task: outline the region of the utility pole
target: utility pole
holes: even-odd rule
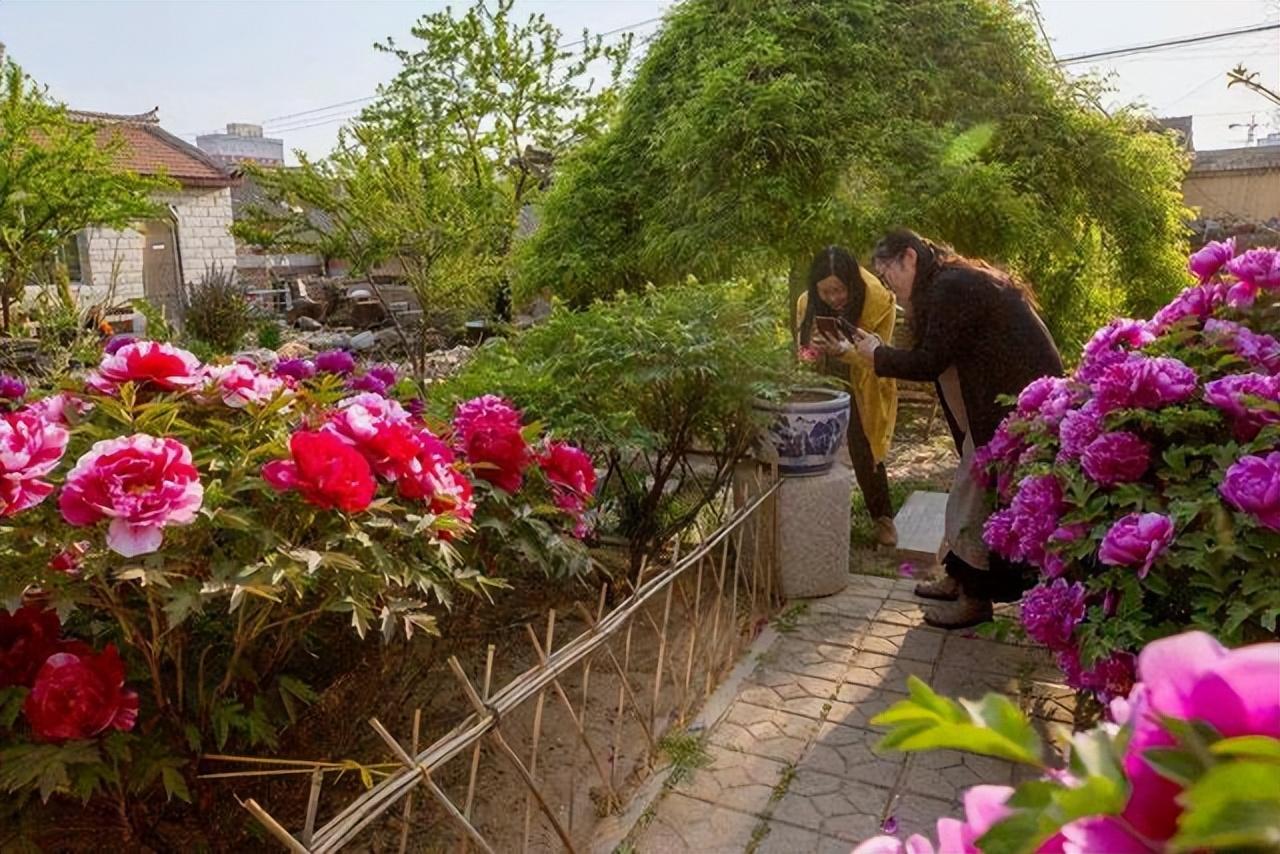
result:
[[[1255,142],[1255,133],[1260,124],[1256,122],[1256,114],[1250,116],[1249,123],[1232,123],[1228,125],[1228,129],[1247,128],[1247,135],[1246,146],[1252,146]]]

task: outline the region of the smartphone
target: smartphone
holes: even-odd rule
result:
[[[853,331],[854,327],[842,318],[826,316],[815,316],[814,320],[817,328],[823,335],[833,340],[843,340],[854,341]]]

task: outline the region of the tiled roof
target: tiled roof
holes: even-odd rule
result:
[[[231,186],[235,181],[232,175],[203,151],[160,128],[157,108],[146,113],[127,115],[80,111],[70,111],[71,118],[98,126],[97,137],[105,145],[115,138],[123,141],[115,156],[118,167],[144,175],[164,175],[185,186],[214,187]]]
[[[1229,149],[1196,151],[1190,173],[1193,175],[1211,172],[1280,169],[1280,146],[1274,145],[1259,146]]]

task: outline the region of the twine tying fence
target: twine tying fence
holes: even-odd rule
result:
[[[472,821],[482,744],[486,739],[525,785],[522,852],[529,849],[534,812],[540,813],[566,851],[577,851],[572,825],[578,775],[571,775],[567,826],[537,779],[544,702],[549,688],[567,715],[575,738],[575,757],[586,752],[586,766],[598,779],[606,813],[621,807],[616,761],[624,720],[633,720],[642,733],[650,760],[656,755],[663,732],[657,713],[666,685],[675,690],[673,712],[666,723],[681,722],[707,698],[779,599],[776,584],[777,471],[772,467],[754,495],[735,494],[737,511],[683,556],[678,539],[669,565],[651,574],[643,566],[636,582],[623,581],[631,594],[605,614],[608,589],[602,589],[594,613],[580,601],[574,608],[587,629],[555,650],[556,612],[549,612],[544,637],[525,627],[537,664],[491,694],[494,647],[488,647],[482,688],[478,690],[455,655],[447,662],[472,711],[457,727],[419,751],[421,712],[416,710],[409,750],[375,718],[369,723],[399,763],[396,768],[318,828],[316,823],[324,774],[350,770],[350,763],[310,763],[263,759],[256,761],[284,767],[278,773],[311,773],[308,806],[302,830],[295,836],[252,798],[243,805],[272,836],[291,851],[323,854],[339,850],[402,800],[399,851],[407,850],[414,792],[422,789],[439,805],[465,841],[484,853],[495,849]],[[647,624],[658,643],[652,684],[637,685],[631,673],[633,634],[638,624]],[[503,719],[532,701],[534,705],[532,739],[526,761],[501,731]],[[442,766],[469,752],[467,787],[461,810],[435,780]],[[616,704],[591,701],[588,690],[591,668],[598,658],[619,680]],[[591,739],[587,715],[600,710],[612,716],[612,740],[606,753]],[[564,685],[564,676],[581,667],[582,699],[577,705]],[[660,623],[647,607],[663,595]],[[680,643],[688,639],[683,661],[676,661]],[[672,604],[678,598],[682,609],[673,622]],[[611,643],[622,641],[621,660]],[[247,761],[236,757],[205,757],[230,761]]]

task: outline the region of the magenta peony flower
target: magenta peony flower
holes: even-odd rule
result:
[[[1249,281],[1238,281],[1228,286],[1226,293],[1226,304],[1232,308],[1239,309],[1247,309],[1252,307],[1261,289],[1259,286]]]
[[[24,381],[18,377],[6,374],[0,374],[0,400],[18,400],[25,396],[27,392],[27,387]]]
[[[1063,671],[1066,683],[1075,689],[1092,691],[1106,703],[1113,698],[1129,695],[1134,683],[1134,657],[1131,653],[1120,651],[1114,652],[1109,656],[1094,663],[1092,667],[1086,670],[1081,662],[1078,649],[1072,647],[1058,652],[1056,658],[1059,668]]]
[[[376,475],[386,481],[393,482],[414,472],[414,462],[422,452],[418,428],[413,425],[399,404],[372,393],[366,393],[343,400],[323,428],[324,432],[332,434],[358,450],[365,458]]]
[[[123,345],[112,353],[105,354],[96,372],[92,373],[85,382],[90,388],[104,394],[114,394],[120,385],[131,382],[139,387],[167,391],[180,391],[199,386],[204,380],[199,360],[192,353],[163,342],[138,341]]]
[[[984,543],[994,552],[1004,557],[1012,559],[1018,548],[1018,540],[1013,531],[1013,513],[1011,509],[997,510],[989,516],[984,524],[983,533]]]
[[[1192,318],[1202,322],[1211,316],[1216,308],[1226,303],[1229,287],[1220,283],[1201,285],[1186,289],[1164,308],[1157,312],[1148,327],[1153,334],[1160,335],[1185,319]]]
[[[424,428],[418,432],[419,453],[408,472],[397,480],[397,488],[402,496],[427,503],[431,512],[437,516],[448,515],[461,523],[468,523],[474,518],[475,506],[472,483],[465,474],[458,470],[453,452],[446,443]],[[451,531],[441,530],[438,535],[441,540],[451,540],[453,535]]]
[[[1066,508],[1063,501],[1061,485],[1053,474],[1025,478],[1019,485],[1018,490],[1009,509],[1011,514],[1011,535],[1017,539],[1013,553],[1005,556],[1043,569],[1046,555],[1045,547],[1051,535],[1059,526],[1059,521]]]
[[[1173,522],[1168,516],[1157,513],[1133,513],[1119,519],[1108,531],[1099,550],[1099,558],[1102,563],[1112,566],[1138,567],[1139,578],[1145,578],[1154,564],[1173,541],[1175,534]]]
[[[1105,414],[1115,410],[1128,408],[1157,409],[1187,400],[1194,395],[1197,385],[1197,378],[1193,370],[1181,361],[1170,357],[1147,358],[1139,357],[1115,364],[1107,368],[1094,386],[1101,412]]]
[[[1273,289],[1280,288],[1280,250],[1272,248],[1255,248],[1247,251],[1232,259],[1226,264],[1228,271],[1238,279],[1260,289]]]
[[[1269,335],[1258,333],[1240,324],[1211,317],[1205,324],[1204,331],[1206,336],[1220,343],[1250,363],[1255,369],[1273,375],[1280,371],[1280,341]]]
[[[976,842],[994,826],[1013,812],[1006,803],[1015,790],[1010,786],[979,785],[967,789],[963,799],[965,816],[963,820],[948,817],[937,819],[936,829],[938,844],[936,849],[930,840],[919,834],[912,835],[905,842],[892,836],[880,836],[867,840],[854,849],[853,854],[936,854],[971,854],[981,854]],[[1057,834],[1037,849],[1040,854],[1064,851],[1062,837]]]
[[[1150,463],[1150,446],[1136,435],[1123,431],[1102,434],[1085,449],[1081,460],[1084,471],[1092,479],[1105,487],[1138,480],[1146,473]]]
[[[366,373],[379,381],[389,390],[399,382],[399,375],[397,370],[393,365],[385,364],[377,364],[368,368]]]
[[[344,376],[350,374],[355,368],[354,356],[343,350],[336,349],[323,352],[317,355],[314,360],[314,365],[319,372],[328,373]]]
[[[1057,377],[1043,377],[1034,381],[1025,388],[1018,398],[1017,412],[1024,417],[1038,419],[1051,428],[1057,426],[1064,416],[1077,402],[1078,393],[1065,378]]]
[[[109,356],[115,354],[124,346],[136,343],[140,340],[136,336],[128,334],[117,334],[110,337],[105,344],[103,350],[104,354]]]
[[[1075,375],[1078,381],[1088,383],[1096,381],[1108,367],[1131,357],[1122,346],[1131,351],[1140,349],[1155,340],[1155,335],[1145,322],[1121,318],[1098,330],[1084,347],[1080,364]]]
[[[463,403],[457,407],[453,423],[453,429],[457,447],[474,467],[475,474],[511,494],[519,489],[523,480],[523,473],[532,460],[532,455],[522,434],[522,415],[510,402],[493,395],[486,395]]]
[[[268,402],[285,387],[284,380],[260,372],[255,368],[242,362],[221,366],[209,366],[204,369],[207,384],[207,391],[220,397],[225,405],[234,408],[243,408],[250,404],[261,405]]]
[[[389,387],[378,377],[369,372],[358,376],[348,377],[347,387],[349,390],[385,396]]]
[[[1189,271],[1198,277],[1201,283],[1207,283],[1235,254],[1235,238],[1229,238],[1220,242],[1209,242],[1202,248],[1190,256],[1188,267]]]
[[[16,412],[0,413],[0,518],[16,514],[39,504],[52,493],[54,486],[44,479],[58,464],[64,455],[70,434],[64,427],[29,410],[20,410]]]
[[[1096,400],[1090,400],[1082,408],[1066,413],[1059,427],[1060,451],[1058,457],[1059,462],[1069,461],[1078,459],[1087,447],[1103,432],[1102,413]]]
[[[71,525],[80,527],[93,525],[105,518],[110,520],[106,544],[117,553],[129,558],[156,551],[162,544],[164,528],[170,525],[186,525],[194,520],[203,500],[203,489],[189,449],[177,440],[136,434],[131,436],[97,442],[76,464],[68,475],[59,499],[62,516]]]
[[[1228,415],[1232,419],[1235,436],[1242,441],[1251,441],[1265,425],[1280,422],[1280,409],[1276,408],[1280,401],[1280,381],[1275,377],[1258,374],[1238,374],[1224,377],[1206,384],[1204,391],[1205,400]]]
[[[1239,510],[1252,516],[1262,525],[1272,530],[1280,530],[1280,452],[1273,452],[1264,457],[1252,455],[1243,457],[1229,468],[1219,490],[1227,502]]]
[[[316,366],[309,360],[299,358],[279,360],[273,370],[277,376],[288,378],[300,382],[313,377],[316,373]]]
[[[1021,605],[1021,621],[1029,637],[1052,650],[1059,651],[1075,647],[1074,630],[1084,617],[1086,593],[1084,586],[1078,583],[1069,584],[1060,578],[1049,584],[1042,584],[1028,591],[1023,595]]]

